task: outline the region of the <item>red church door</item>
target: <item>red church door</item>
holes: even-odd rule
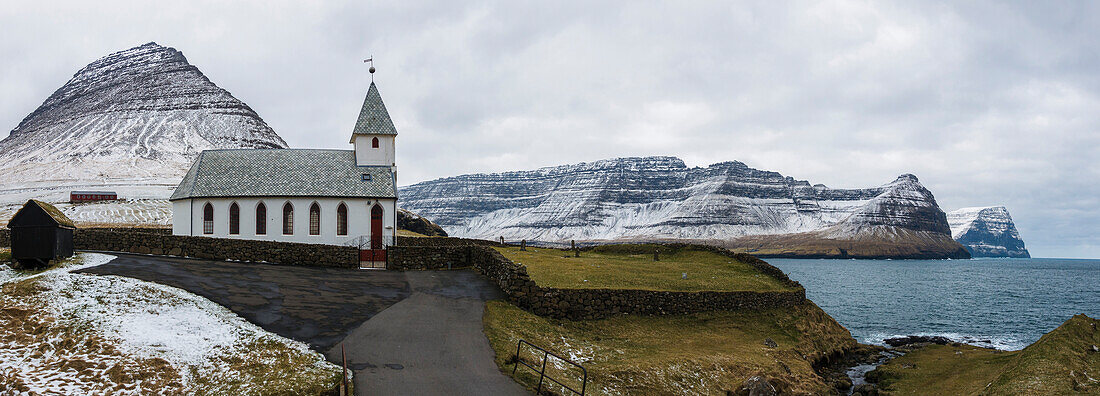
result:
[[[383,249],[383,238],[382,233],[383,225],[383,208],[377,204],[373,206],[371,213],[371,249]]]

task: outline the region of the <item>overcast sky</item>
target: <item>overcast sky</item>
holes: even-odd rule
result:
[[[402,185],[464,173],[514,170],[627,156],[672,155],[695,167],[731,160],[832,187],[867,187],[886,183],[903,173],[915,173],[945,209],[1006,204],[1034,257],[1100,257],[1100,15],[1097,2],[802,2],[516,2],[406,1],[297,4],[272,1],[169,4],[96,2],[58,3],[35,1],[0,6],[0,129],[9,131],[84,65],[109,53],[152,41],[180,50],[211,79],[256,110],[292,147],[345,148],[370,78],[362,59],[374,55],[378,71],[375,78],[400,135],[397,148]]]

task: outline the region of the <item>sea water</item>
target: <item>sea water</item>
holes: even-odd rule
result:
[[[838,260],[766,259],[805,287],[807,296],[849,330],[859,342],[882,345],[884,339],[907,335],[935,335],[974,345],[1009,350],[1021,350],[1077,313],[1100,319],[1100,260],[1054,259],[892,260]]]

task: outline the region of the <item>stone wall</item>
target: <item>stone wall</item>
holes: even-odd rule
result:
[[[0,227],[0,248],[9,248],[11,245],[11,240],[10,229],[4,227]]]
[[[446,237],[412,237],[398,236],[396,243],[399,246],[422,246],[426,247],[431,246],[504,246],[497,242],[488,240]]]
[[[674,292],[618,289],[565,289],[540,286],[530,279],[525,266],[512,262],[492,248],[480,246],[469,246],[471,262],[476,269],[500,287],[513,304],[538,315],[575,320],[604,318],[617,314],[661,315],[690,313],[719,310],[757,309],[794,306],[805,301],[805,290],[800,284],[791,280],[777,268],[752,256],[735,254],[718,249],[720,253],[743,261],[778,279],[796,290],[779,292]]]
[[[358,248],[352,247],[268,241],[245,240],[191,236],[181,236],[163,232],[137,228],[138,229],[78,229],[74,236],[74,245],[76,249],[188,257],[213,260],[225,260],[274,263],[289,265],[348,268],[358,268]]]
[[[429,270],[462,268],[471,267],[471,246],[405,246],[400,245],[389,247],[387,269],[394,270]]]

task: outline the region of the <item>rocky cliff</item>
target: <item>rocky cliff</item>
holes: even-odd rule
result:
[[[1007,209],[1003,206],[963,208],[948,213],[947,217],[952,231],[953,238],[964,246],[975,257],[1004,257],[1029,258],[1030,256],[1017,230]]]
[[[118,191],[122,198],[165,198],[188,168],[199,151],[216,148],[281,148],[287,145],[251,108],[212,82],[179,51],[152,42],[109,55],[93,62],[82,69],[16,126],[0,145],[0,200],[20,202],[32,197],[61,200],[70,189],[106,189]]]
[[[885,243],[911,242],[918,257],[964,257],[966,251],[951,239],[947,219],[930,192],[912,175],[903,175],[887,185],[862,189],[832,189],[772,172],[754,169],[739,162],[727,162],[689,169],[680,159],[672,156],[616,159],[515,172],[465,175],[415,184],[401,189],[402,206],[436,222],[454,236],[487,239],[526,239],[543,242],[691,240],[723,244],[746,237],[799,235],[802,240],[826,240]],[[756,251],[770,245],[770,241],[754,241]]]

